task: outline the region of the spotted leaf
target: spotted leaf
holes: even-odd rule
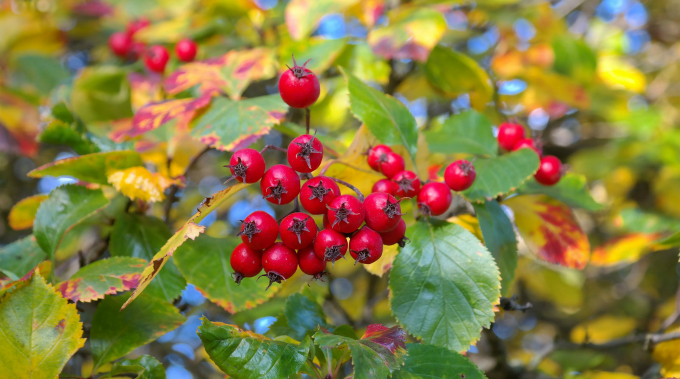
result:
[[[30,171],[27,175],[34,178],[41,178],[47,176],[71,176],[85,182],[105,185],[109,184],[107,172],[117,169],[124,169],[136,166],[142,166],[143,163],[139,154],[133,151],[113,151],[109,152],[96,153],[80,156],[62,159],[42,166]]]
[[[63,297],[76,302],[89,302],[101,299],[106,295],[110,295],[119,292],[131,290],[136,287],[141,273],[146,264],[143,259],[128,257],[113,257],[94,262],[82,268],[77,272],[68,280],[61,283],[57,286]]]
[[[48,196],[48,195],[41,194],[39,195],[30,196],[21,200],[12,207],[8,216],[8,222],[11,228],[15,230],[19,230],[30,229],[33,225],[34,219],[39,206]]]
[[[133,167],[122,170],[111,171],[108,176],[109,183],[121,193],[133,200],[138,199],[148,202],[158,202],[165,199],[164,191],[172,185],[184,186],[180,179],[170,179],[158,173],[151,173],[144,167]]]

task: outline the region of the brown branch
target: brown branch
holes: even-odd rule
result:
[[[178,199],[176,195],[180,188],[176,185],[172,185],[169,194],[168,192],[167,200],[164,207],[164,218],[167,225],[170,226],[170,219],[169,215],[173,205]],[[196,164],[200,158],[210,150],[210,146],[207,146],[198,154],[191,160],[185,171],[183,175],[185,179]],[[171,157],[168,161],[168,175],[170,175],[170,169]]]
[[[327,177],[330,179],[351,189],[356,193],[359,200],[363,203],[365,199],[365,197],[361,192],[359,189],[345,181],[332,177]]]

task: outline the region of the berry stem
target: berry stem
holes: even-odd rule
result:
[[[310,130],[310,122],[311,112],[309,108],[307,108],[309,107],[305,108],[306,116],[306,134],[309,134]]]
[[[375,172],[363,169],[335,159],[334,160],[330,160],[322,169],[319,174],[319,176],[324,176],[326,172],[330,167],[331,165],[336,164],[341,164],[351,168],[358,171],[365,172],[363,173],[375,174]]]
[[[287,152],[287,150],[283,148],[277,146],[271,145],[266,145],[260,152],[260,154],[262,154],[266,151],[270,150],[274,150],[282,152]]]
[[[337,377],[339,370],[342,365],[343,361],[345,358],[348,352],[348,350],[345,350],[345,351],[341,357],[340,357],[336,366],[334,370],[333,371],[332,377],[334,378]]]
[[[300,212],[300,207],[299,202],[297,196],[294,200],[294,212]]]
[[[361,192],[359,189],[345,181],[332,177],[328,177],[328,178],[353,190],[357,195],[358,199],[362,202],[364,202],[365,198],[365,197]]]

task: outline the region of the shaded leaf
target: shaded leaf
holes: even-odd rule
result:
[[[590,260],[591,265],[604,267],[622,264],[629,264],[637,262],[640,258],[654,249],[654,241],[658,240],[662,235],[658,233],[631,233],[626,235],[611,239],[595,249],[592,253]]]
[[[583,269],[588,261],[590,253],[590,244],[586,235],[576,221],[570,208],[564,204],[545,195],[522,195],[507,199],[502,203],[512,209],[517,228],[524,241],[531,252],[544,261],[572,268]]]
[[[13,206],[8,215],[8,222],[10,227],[15,230],[23,230],[32,228],[37,210],[41,203],[49,196],[44,194],[40,194],[27,197],[21,200]]]
[[[12,74],[19,76],[32,86],[46,96],[58,85],[69,77],[70,73],[66,70],[58,60],[47,55],[31,53],[27,53],[19,56],[15,59],[14,64],[18,70]]]
[[[331,13],[341,13],[350,6],[359,1],[357,0],[317,0],[313,1],[303,0],[292,0],[287,5],[285,11],[285,18],[289,33],[292,38],[297,41],[309,36],[318,26],[322,17]]]
[[[539,164],[539,159],[537,154],[531,149],[521,149],[498,157],[490,158],[480,158],[473,163],[477,173],[476,179],[471,187],[462,193],[469,201],[481,203],[488,199],[492,199],[500,195],[506,194],[516,189],[537,171]]]
[[[296,340],[302,340],[308,333],[313,332],[319,327],[328,328],[329,326],[326,322],[326,316],[321,306],[315,301],[300,293],[295,293],[286,299],[286,301],[283,313],[278,316],[276,321],[270,326],[270,332],[277,336],[286,335]]]
[[[678,246],[680,246],[680,232],[676,232],[676,233],[655,242],[655,247],[659,249],[666,249]]]
[[[561,201],[574,208],[582,208],[592,212],[598,211],[603,209],[604,205],[596,202],[592,197],[587,187],[586,178],[582,175],[572,173],[568,173],[562,177],[558,183],[552,186],[545,186],[538,183],[532,178],[528,180],[519,188],[519,192],[525,194],[544,194]]]
[[[143,259],[128,257],[111,257],[113,258],[104,259],[93,262],[82,268],[77,272],[68,280],[61,283],[57,287],[63,297],[76,302],[89,302],[101,299],[106,295],[116,294],[117,292],[128,291],[136,287],[141,273],[146,264]]]
[[[117,131],[112,137],[115,141],[124,136],[133,138],[148,132],[152,131],[169,122],[175,119],[175,127],[178,129],[186,129],[196,113],[196,111],[209,105],[213,94],[206,94],[197,98],[177,99],[147,104],[138,110],[134,116],[129,129],[122,129]]]
[[[459,225],[440,222],[433,223],[419,222],[407,230],[407,236],[412,241],[402,249],[394,262],[390,277],[389,287],[391,291],[390,303],[393,314],[409,333],[421,339],[426,343],[444,347],[457,352],[465,351],[480,338],[482,328],[490,325],[494,318],[494,305],[498,304],[500,295],[499,271],[491,255],[481,242],[468,231]]]
[[[144,167],[132,167],[123,170],[109,171],[108,179],[110,184],[117,190],[132,200],[140,199],[146,202],[159,202],[165,199],[164,191],[172,185],[184,186],[180,179],[170,179],[159,173],[151,173]]]
[[[583,83],[587,83],[593,80],[597,69],[597,58],[595,54],[585,41],[569,35],[557,35],[552,42],[552,48],[555,55],[553,69],[558,73],[572,77]]]
[[[431,345],[418,343],[410,343],[406,345],[408,354],[405,359],[404,367],[394,373],[392,379],[404,379],[457,378],[474,379],[486,379],[485,375],[477,366],[464,356],[443,348]]]
[[[82,324],[74,303],[70,304],[58,294],[58,292],[39,275],[33,275],[31,279],[17,286],[14,291],[5,294],[0,301],[0,329],[4,332],[0,333],[0,378],[53,379],[57,377],[72,355],[85,344],[85,339],[81,338],[83,333]]]
[[[124,70],[117,67],[107,66],[91,66],[82,70],[74,81],[70,101],[74,111],[85,123],[121,119],[133,116],[130,99],[130,86]]]
[[[476,155],[485,155],[493,157],[497,156],[498,148],[498,143],[493,134],[492,123],[483,115],[474,110],[471,110],[452,116],[445,121],[438,130],[425,132],[429,149],[433,152],[438,153],[453,154],[466,153]]]
[[[198,329],[198,334],[208,354],[212,360],[220,369],[229,375],[241,379],[285,379],[299,372],[306,362],[311,342],[309,338],[305,338],[299,345],[281,341],[272,340],[262,335],[240,329],[234,325],[212,322],[202,317],[202,324]]]
[[[76,131],[73,126],[57,120],[55,120],[48,125],[41,133],[38,137],[38,142],[57,145],[64,145],[72,148],[77,154],[89,154],[99,152],[100,150],[93,142],[80,132]]]
[[[9,244],[0,247],[0,271],[12,280],[17,280],[26,274],[39,263],[46,259],[47,256],[37,243],[33,234]]]
[[[142,166],[143,163],[139,154],[133,151],[113,151],[109,152],[96,153],[62,159],[39,167],[29,172],[27,175],[34,178],[41,178],[47,176],[71,176],[82,181],[92,183],[105,185],[109,184],[107,173],[111,170],[123,169],[136,166]]]
[[[143,355],[135,359],[125,359],[114,363],[109,373],[103,376],[105,378],[117,376],[123,374],[130,373],[138,375],[136,379],[166,379],[166,374],[163,365],[154,357],[147,355]]]

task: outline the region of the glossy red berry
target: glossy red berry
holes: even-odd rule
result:
[[[403,198],[412,198],[418,195],[421,187],[420,181],[418,177],[414,172],[406,170],[407,171],[402,171],[396,174],[392,179],[397,185],[396,196]]]
[[[399,202],[395,197],[389,194],[381,192],[376,192],[367,196],[364,202],[365,216],[366,225],[377,232],[384,232],[394,229],[398,224],[402,217],[401,208]]]
[[[306,63],[299,67],[293,57],[294,66],[282,74],[278,84],[280,95],[285,103],[294,108],[307,108],[316,102],[320,94],[320,88],[319,81],[315,74],[305,67]]]
[[[418,194],[417,201],[420,211],[429,216],[438,216],[445,213],[449,208],[452,201],[452,196],[450,188],[446,184],[439,182],[431,182],[425,184],[421,189],[420,193]]]
[[[508,150],[512,150],[517,143],[521,140],[525,138],[525,129],[519,124],[507,122],[503,122],[499,127],[497,139],[499,144],[503,149]]]
[[[367,162],[372,169],[379,172],[381,171],[380,167],[382,163],[386,162],[387,158],[387,154],[392,152],[391,148],[385,145],[377,145],[369,149],[368,153]]]
[[[150,21],[145,18],[141,18],[136,20],[129,22],[126,28],[126,34],[127,34],[131,37],[132,37],[139,31],[149,26],[150,25]]]
[[[317,234],[317,227],[311,216],[301,212],[295,212],[285,217],[281,222],[279,232],[282,242],[287,246],[293,249],[301,249],[310,245],[313,241]]]
[[[276,240],[279,231],[279,227],[274,217],[263,211],[255,211],[241,221],[241,229],[237,236],[240,236],[244,244],[249,247],[256,250],[262,250],[272,245]]]
[[[228,166],[232,174],[238,182],[254,183],[260,180],[264,174],[266,168],[264,159],[258,150],[247,148],[236,151],[230,159],[230,165]]]
[[[331,229],[324,229],[318,233],[313,245],[315,253],[319,259],[323,259],[325,261],[334,263],[337,260],[344,257],[347,251],[348,246],[346,237],[343,235]]]
[[[109,47],[114,54],[120,57],[126,57],[131,51],[133,46],[133,42],[131,37],[127,34],[123,32],[114,32],[109,38],[108,43]]]
[[[297,137],[289,144],[287,151],[287,156],[290,166],[296,171],[304,173],[310,173],[320,166],[323,158],[323,146],[319,140],[314,136],[305,134]]]
[[[332,201],[328,210],[328,218],[332,229],[338,232],[345,233],[355,232],[364,221],[365,214],[363,204],[356,197],[349,195],[341,195]]]
[[[297,270],[298,266],[298,258],[296,252],[280,242],[278,242],[265,249],[262,255],[262,265],[266,274],[262,275],[268,278],[270,282],[266,289],[268,289],[273,282],[280,283],[293,276]]]
[[[326,273],[326,269],[327,263],[324,259],[320,259],[316,254],[312,245],[302,249],[297,252],[299,265],[300,268],[305,274],[313,276],[315,279],[323,281],[323,277]]]
[[[193,61],[196,56],[197,52],[197,44],[193,40],[185,38],[179,41],[175,46],[175,52],[179,60],[183,62],[189,62]]]
[[[355,264],[359,262],[365,264],[369,264],[375,262],[382,256],[383,250],[383,242],[381,236],[377,232],[366,226],[364,226],[350,238],[349,247],[350,254],[355,260]]]
[[[406,228],[406,224],[402,218],[397,226],[397,227],[392,230],[387,232],[379,233],[382,239],[384,245],[389,246],[397,244],[403,248],[408,240],[405,236]]]
[[[444,175],[445,182],[449,188],[455,191],[463,191],[469,188],[474,182],[476,178],[476,171],[473,165],[468,161],[463,159],[451,163],[446,169]]]
[[[380,169],[381,173],[387,177],[388,179],[392,179],[396,174],[404,170],[405,164],[403,157],[398,154],[393,152],[386,153],[386,160],[380,163]]]
[[[547,186],[551,186],[559,182],[562,175],[562,163],[557,157],[553,156],[545,156],[541,158],[541,159],[538,171],[536,172],[534,176],[537,182]]]
[[[234,271],[232,274],[236,283],[240,284],[241,280],[246,277],[253,277],[260,273],[262,269],[262,251],[258,250],[252,249],[243,243],[240,243],[233,251],[230,258],[230,263],[231,267]]]
[[[287,204],[294,200],[298,195],[300,191],[300,180],[298,174],[291,168],[287,166],[279,164],[272,167],[266,171],[260,182],[261,191],[265,199],[274,204]]]
[[[381,179],[374,184],[372,188],[372,193],[380,192],[389,194],[396,197],[396,192],[398,188],[396,183],[389,179]]]
[[[542,148],[536,141],[532,139],[527,138],[519,141],[511,150],[516,151],[523,148],[528,148],[533,150],[540,156],[538,157],[542,156]]]
[[[169,54],[167,49],[163,46],[157,45],[152,46],[146,51],[144,61],[147,68],[151,71],[155,72],[160,73],[164,72],[166,66],[169,59]]]
[[[327,177],[321,176],[317,176],[305,182],[300,191],[300,202],[303,208],[308,212],[315,215],[326,214],[328,211],[327,206],[337,197],[341,194],[338,186],[334,181]]]

